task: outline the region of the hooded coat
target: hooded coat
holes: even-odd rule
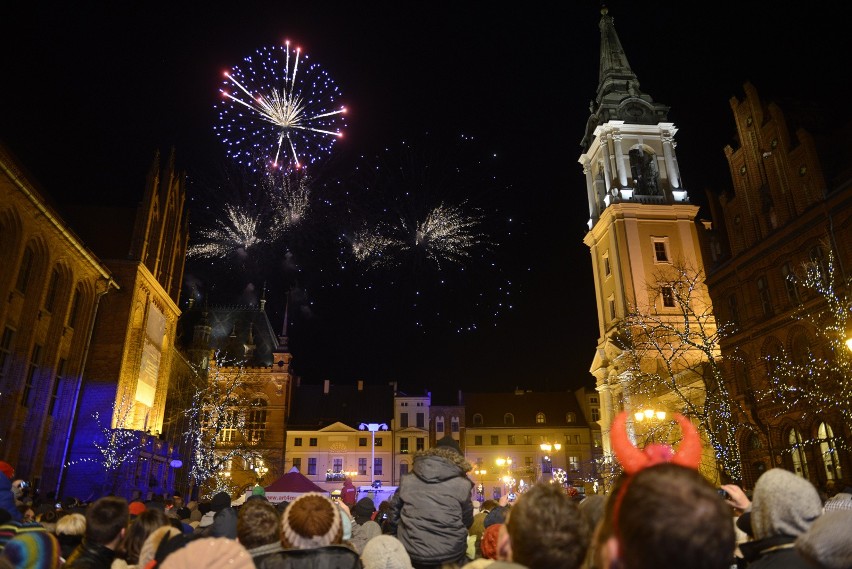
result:
[[[13,520],[18,521],[22,521],[22,516],[16,505],[16,501],[11,488],[12,486],[12,480],[7,477],[5,473],[0,472],[0,507],[8,512]]]
[[[796,538],[807,531],[811,525],[822,513],[822,502],[815,487],[808,481],[784,469],[774,468],[763,473],[756,483],[750,513],[750,522],[754,541],[740,543],[740,549],[749,569],[774,568],[795,569],[812,567],[795,549]]]
[[[466,474],[471,468],[462,455],[454,449],[445,447],[436,447],[415,453],[412,472],[402,477],[397,491],[391,500],[391,525],[396,527],[396,535],[406,548],[414,564],[439,565],[446,562],[464,562],[467,545],[468,529],[473,523],[473,506],[471,496],[473,484]]]

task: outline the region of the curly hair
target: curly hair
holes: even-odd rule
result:
[[[530,569],[551,569],[555,567],[571,569],[580,567],[584,561],[591,537],[591,529],[588,520],[580,511],[576,503],[557,484],[537,483],[520,496],[516,504],[509,510],[506,527],[511,543],[512,561],[525,566]]]
[[[130,524],[125,534],[125,538],[117,550],[118,554],[123,554],[124,558],[128,565],[137,565],[139,561],[139,556],[142,546],[149,535],[155,530],[161,527],[170,525],[169,520],[162,510],[154,508],[143,512],[135,519]]]

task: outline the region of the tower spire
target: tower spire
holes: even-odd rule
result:
[[[599,24],[601,36],[599,71],[599,79],[595,99],[590,102],[590,116],[581,146],[584,151],[591,145],[596,127],[611,120],[620,120],[634,124],[647,124],[652,125],[666,121],[669,107],[654,102],[651,96],[641,91],[639,82],[629,63],[615,28],[614,20],[605,4],[601,9],[601,18]]]
[[[289,305],[290,291],[289,288],[285,296],[285,312],[283,321],[281,334],[278,336],[279,345],[282,351],[288,351],[288,333]]]

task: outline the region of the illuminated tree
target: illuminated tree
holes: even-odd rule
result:
[[[847,344],[852,323],[852,298],[850,294],[851,277],[844,280],[839,273],[831,247],[825,246],[828,251],[827,258],[816,258],[803,264],[800,270],[789,275],[788,279],[798,289],[803,300],[795,309],[792,317],[815,335],[816,342],[798,343],[791,349],[783,345],[779,346],[779,352],[766,357],[768,373],[768,388],[760,390],[759,399],[777,407],[779,416],[794,413],[803,419],[816,414],[840,416],[845,424],[852,424],[852,349]],[[813,444],[824,442],[815,439],[802,444]],[[840,439],[834,439],[834,443],[841,443]]]
[[[190,449],[189,473],[191,486],[200,488],[210,495],[223,490],[232,494],[236,489],[230,482],[230,466],[235,458],[251,462],[259,459],[260,453],[251,447],[251,442],[242,441],[242,433],[246,424],[246,411],[250,406],[247,393],[250,386],[250,378],[242,364],[229,367],[217,354],[211,374],[206,381],[195,387],[188,407],[185,411],[186,427],[183,436]]]
[[[699,430],[712,447],[722,479],[742,481],[741,458],[735,434],[738,424],[732,412],[732,400],[723,379],[719,342],[727,332],[727,325],[718,324],[714,316],[702,272],[681,262],[676,262],[657,271],[648,287],[648,305],[630,307],[620,330],[622,349],[621,362],[630,379],[628,397],[637,402],[664,401],[698,424]],[[656,436],[659,426],[650,430],[650,437]]]
[[[91,444],[97,451],[97,456],[77,459],[69,462],[66,466],[85,463],[94,463],[99,466],[104,476],[102,487],[102,493],[115,493],[122,482],[128,482],[121,477],[123,468],[135,460],[141,448],[140,431],[124,427],[132,422],[133,402],[125,393],[118,401],[113,402],[112,409],[108,416],[108,422],[104,421],[99,410],[91,415],[95,422],[99,436],[93,439]]]

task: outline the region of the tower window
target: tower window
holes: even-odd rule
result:
[[[672,287],[666,286],[661,288],[662,303],[664,307],[675,307],[675,301]]]
[[[664,263],[669,261],[669,256],[667,250],[667,244],[665,240],[654,240],[653,245],[654,249],[655,261],[657,262]]]

